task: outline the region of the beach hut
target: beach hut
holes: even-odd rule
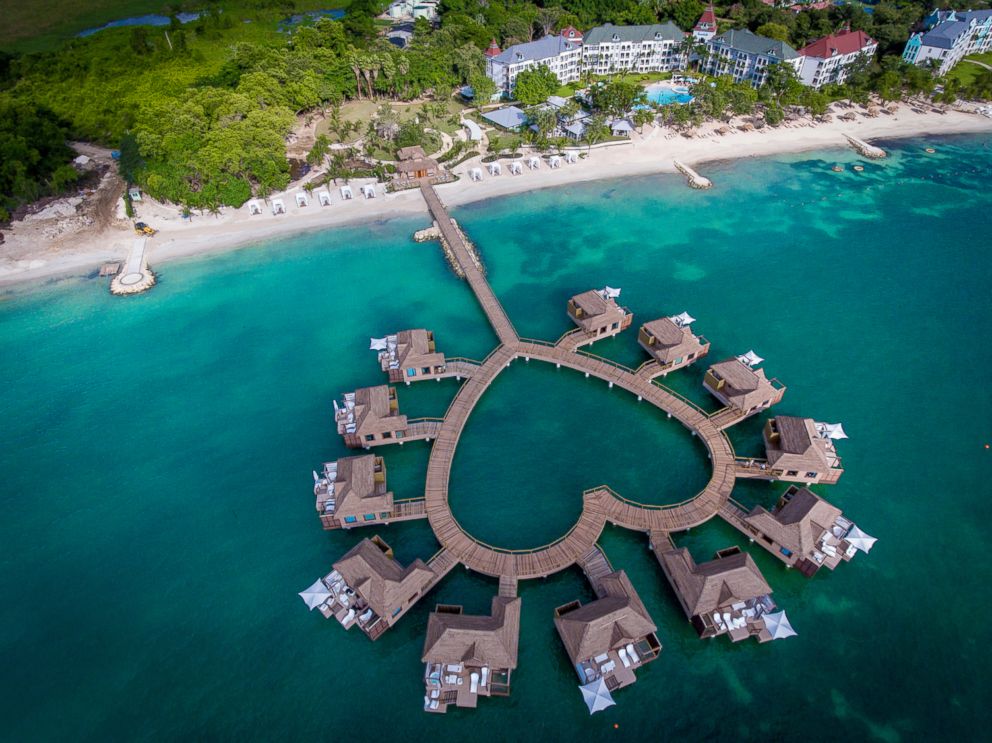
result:
[[[489,173],[493,176],[500,175],[502,172],[500,163],[496,162],[491,162],[493,163],[489,163],[488,168]]]
[[[350,200],[354,198],[352,188],[348,185],[344,185],[340,187],[340,193],[343,200]]]
[[[753,478],[811,484],[834,484],[844,472],[831,435],[820,428],[827,424],[817,423],[812,419],[789,416],[777,416],[767,421],[763,430],[766,457],[766,461],[751,460],[739,465],[739,476]]]
[[[325,189],[323,189],[319,191],[318,190],[317,195],[318,201],[321,206],[329,206],[331,203],[331,197],[329,191]]]
[[[129,197],[132,202],[141,202],[142,198],[140,189],[136,187],[131,187],[128,192]]]
[[[295,198],[297,206],[301,208],[308,207],[309,203],[308,197],[306,193],[302,191],[296,191]]]
[[[523,167],[520,161],[513,161],[510,165],[510,173],[513,175],[519,175],[523,173]]]
[[[578,162],[578,157],[577,153],[569,151],[565,153],[565,163],[573,164]]]
[[[427,379],[438,379],[447,374],[445,355],[437,351],[433,332],[425,329],[402,330],[384,338],[373,338],[370,348],[377,351],[381,369],[388,374],[390,382],[405,382],[406,384]]]
[[[703,386],[730,410],[736,412],[732,415],[729,411],[728,415],[736,422],[772,406],[781,400],[786,388],[776,379],[767,379],[764,370],[755,368],[761,357],[745,355],[725,360],[712,365],[704,377]]]
[[[481,181],[483,176],[482,169],[478,167],[475,167],[470,170],[469,174],[471,181]]]
[[[250,215],[262,215],[262,210],[261,206],[259,202],[255,200],[248,201],[248,209]]]
[[[365,199],[372,199],[376,198],[376,190],[374,185],[370,184],[366,184],[361,187],[362,193]]]
[[[549,167],[553,169],[557,169],[557,168],[561,167],[561,158],[556,155],[549,157]]]
[[[280,199],[272,199],[272,211],[273,215],[278,215],[286,213],[284,202]]]
[[[654,360],[658,365],[656,374],[664,374],[689,365],[708,354],[710,345],[705,338],[695,335],[689,327],[695,319],[684,312],[674,316],[651,321],[642,325],[638,334],[638,343]]]
[[[315,473],[314,490],[316,507],[323,529],[328,530],[387,523],[393,514],[393,493],[388,490],[386,483],[386,471],[383,458],[371,454],[340,458],[334,462],[325,463],[322,476]]]
[[[536,156],[533,156],[528,159],[528,167],[533,170],[539,169],[540,165],[540,158]]]
[[[620,290],[607,287],[600,290],[591,290],[575,295],[567,303],[567,314],[579,328],[581,335],[576,341],[576,345],[585,345],[599,339],[615,335],[621,332],[631,324],[633,316],[628,310],[617,303],[616,298],[620,295]]]

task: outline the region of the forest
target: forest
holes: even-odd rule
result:
[[[699,0],[553,0],[541,3],[518,0],[443,0],[439,25],[417,20],[409,46],[400,50],[381,36],[382,0],[352,0],[341,20],[322,19],[284,28],[293,0],[247,0],[243,3],[202,5],[200,18],[184,24],[174,15],[169,26],[120,28],[68,40],[49,51],[0,54],[0,222],[19,205],[74,187],[69,140],[85,140],[118,149],[126,136],[138,144],[140,165],[129,175],[153,196],[193,208],[214,209],[222,205],[240,205],[253,194],[265,195],[284,188],[290,179],[284,141],[301,113],[323,114],[342,101],[365,99],[407,101],[426,98],[445,100],[462,84],[488,90],[483,52],[493,38],[503,46],[534,39],[570,24],[584,30],[599,23],[634,24],[670,19],[689,30],[704,9]],[[932,91],[936,82],[927,71],[902,65],[899,55],[909,34],[930,7],[929,0],[886,0],[867,10],[857,3],[795,13],[754,0],[716,5],[722,28],[738,27],[785,40],[797,48],[843,26],[866,31],[880,42],[880,56],[844,89],[826,91],[827,98],[864,96],[878,90],[888,96]],[[781,92],[761,94],[772,105],[794,102],[818,107],[823,99],[787,86]],[[948,93],[987,97],[992,91],[992,74],[977,75],[967,91],[951,83]],[[693,109],[669,115],[691,118],[710,114],[720,102],[703,101]],[[716,98],[741,102],[742,93],[721,93]]]

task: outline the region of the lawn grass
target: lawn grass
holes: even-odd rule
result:
[[[963,88],[970,85],[978,74],[982,72],[984,68],[977,64],[973,64],[968,60],[971,60],[992,66],[992,52],[989,53],[970,55],[966,57],[955,66],[946,76],[950,79],[957,79]]]
[[[87,29],[100,26],[110,21],[154,13],[162,14],[179,9],[192,11],[208,6],[203,2],[177,2],[173,0],[47,0],[44,5],[31,0],[0,0],[0,50],[26,53],[50,50],[63,41]],[[346,7],[349,0],[295,0],[295,12]],[[239,17],[253,15],[249,4],[238,0],[223,0],[209,5],[219,7],[225,12],[237,13]]]
[[[357,100],[344,103],[341,110],[342,120],[357,122],[360,126],[358,133],[349,134],[348,141],[354,141],[363,135],[368,122],[372,119],[379,106],[385,103],[389,103],[397,114],[397,118],[401,123],[412,119],[422,113],[425,104],[421,102],[411,103],[383,100],[370,101],[366,100]],[[452,135],[460,129],[460,124],[451,124],[445,120],[437,122],[428,119],[428,126]],[[337,135],[328,129],[328,122],[325,118],[317,123],[316,134],[326,134],[332,143],[339,142]],[[450,115],[457,115],[465,106],[452,97],[447,100],[447,109]]]

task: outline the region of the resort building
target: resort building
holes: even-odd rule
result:
[[[736,83],[747,82],[757,88],[764,84],[767,78],[768,66],[779,63],[791,65],[797,73],[803,61],[799,54],[788,44],[782,41],[759,36],[747,30],[732,29],[710,39],[706,44],[709,54],[702,62],[702,72],[713,75],[730,75]]]
[[[562,28],[559,33],[560,37],[571,43],[581,45],[584,40],[584,34],[573,26],[567,26]]]
[[[608,287],[601,290],[590,290],[574,296],[568,301],[567,313],[582,333],[576,345],[583,345],[605,337],[615,335],[627,328],[631,324],[633,317],[629,310],[617,304],[616,300],[621,290]]]
[[[582,70],[597,75],[605,75],[620,71],[631,71],[640,73],[679,70],[685,69],[686,55],[681,43],[687,35],[670,21],[660,24],[629,26],[616,26],[608,24],[591,29],[584,35],[582,47]]]
[[[326,618],[335,617],[346,630],[357,624],[364,633],[374,640],[400,619],[405,612],[443,576],[419,559],[405,568],[395,560],[390,546],[378,537],[362,541],[335,563],[331,573],[302,594],[311,608],[318,608]],[[327,596],[323,597],[318,583],[326,588]]]
[[[487,76],[496,84],[497,89],[507,96],[512,96],[517,76],[522,72],[543,65],[548,67],[558,78],[562,85],[579,79],[582,54],[582,44],[570,41],[560,36],[548,35],[536,41],[514,45],[499,53],[491,56],[487,54],[486,67]]]
[[[862,31],[853,31],[846,29],[819,39],[800,50],[802,61],[798,71],[800,80],[807,86],[818,88],[826,84],[839,84],[845,82],[850,66],[860,61],[869,61],[874,57],[878,46],[877,42]]]
[[[659,374],[664,374],[688,365],[708,354],[710,345],[706,339],[693,333],[690,326],[694,319],[685,312],[678,315],[657,319],[641,325],[638,335],[638,342],[657,364],[659,368],[651,370]]]
[[[386,15],[391,19],[395,20],[423,18],[432,22],[438,20],[438,0],[396,0],[387,7]]]
[[[425,686],[424,709],[431,712],[444,713],[449,705],[476,708],[479,696],[508,696],[510,692],[510,676],[517,663],[521,599],[499,595],[493,598],[491,612],[489,616],[465,615],[461,606],[438,605],[429,616],[422,660],[425,664]]]
[[[601,577],[596,582],[598,599],[583,606],[580,602],[575,601],[555,609],[555,625],[583,687],[605,685],[606,694],[636,682],[634,671],[657,657],[662,648],[656,635],[656,627],[624,571],[620,570]]]
[[[753,636],[761,643],[775,639],[765,625],[764,617],[777,608],[771,598],[772,591],[752,558],[735,546],[717,552],[714,559],[697,565],[688,550],[675,548],[667,537],[660,537],[662,545],[653,545],[658,560],[686,615],[701,638],[708,638],[726,635],[735,643]]]
[[[906,62],[920,66],[933,65],[937,75],[947,74],[965,55],[983,53],[992,49],[992,9],[974,11],[934,10],[924,20],[925,31],[912,34],[905,47],[902,57]]]
[[[422,178],[434,178],[440,173],[440,167],[436,161],[428,157],[420,146],[411,146],[398,149],[397,155],[396,172],[394,180],[401,183],[411,182]]]
[[[338,433],[344,437],[344,443],[351,448],[367,448],[402,439],[407,427],[407,417],[398,413],[398,401],[395,388],[385,385],[372,387],[360,388],[351,393],[345,393],[341,407],[334,401],[335,417]]]
[[[347,528],[385,522],[390,518],[393,506],[393,494],[386,488],[386,470],[382,457],[369,454],[342,458],[334,462],[324,463],[322,476],[315,475],[314,491],[316,498],[316,508],[324,529]]]
[[[401,331],[383,338],[371,339],[370,350],[376,350],[382,371],[388,373],[390,382],[406,382],[438,378],[446,373],[445,356],[436,350],[433,332],[423,329]]]
[[[704,378],[703,384],[705,388],[726,406],[727,418],[735,422],[768,408],[781,400],[786,388],[776,379],[769,380],[762,369],[753,368],[763,360],[750,352],[748,354],[718,362],[709,368]]]
[[[837,482],[844,471],[826,424],[818,423],[812,419],[789,416],[778,416],[768,420],[763,431],[767,460],[739,458],[737,476],[742,477],[785,481],[810,484],[832,484]]]
[[[758,506],[747,512],[732,501],[719,512],[728,522],[786,564],[796,568],[809,578],[822,567],[833,569],[842,561],[849,561],[857,551],[869,552],[876,541],[843,516],[841,511],[806,488],[793,485],[787,489],[774,509],[770,511]]]
[[[693,29],[692,34],[694,40],[701,42],[706,42],[713,38],[717,32],[717,21],[712,3],[710,4],[697,22]]]

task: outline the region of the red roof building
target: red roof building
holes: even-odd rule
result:
[[[502,53],[502,51],[499,46],[496,40],[492,39],[491,43],[485,52],[484,51],[485,56],[491,58],[497,56]]]
[[[871,59],[877,51],[877,42],[862,31],[853,31],[846,29],[816,40],[799,51],[803,60],[799,72],[800,79],[804,84],[817,88],[829,83],[843,83],[852,64],[860,60]]]
[[[577,44],[581,44],[583,40],[583,34],[575,28],[571,26],[567,26],[560,30],[560,36],[570,43]]]
[[[863,31],[852,31],[848,29],[827,36],[817,40],[800,50],[800,55],[826,59],[835,56],[861,52],[868,47],[878,45],[875,41]]]
[[[712,4],[710,4],[701,16],[693,29],[693,37],[701,41],[707,41],[717,34],[717,21]]]

